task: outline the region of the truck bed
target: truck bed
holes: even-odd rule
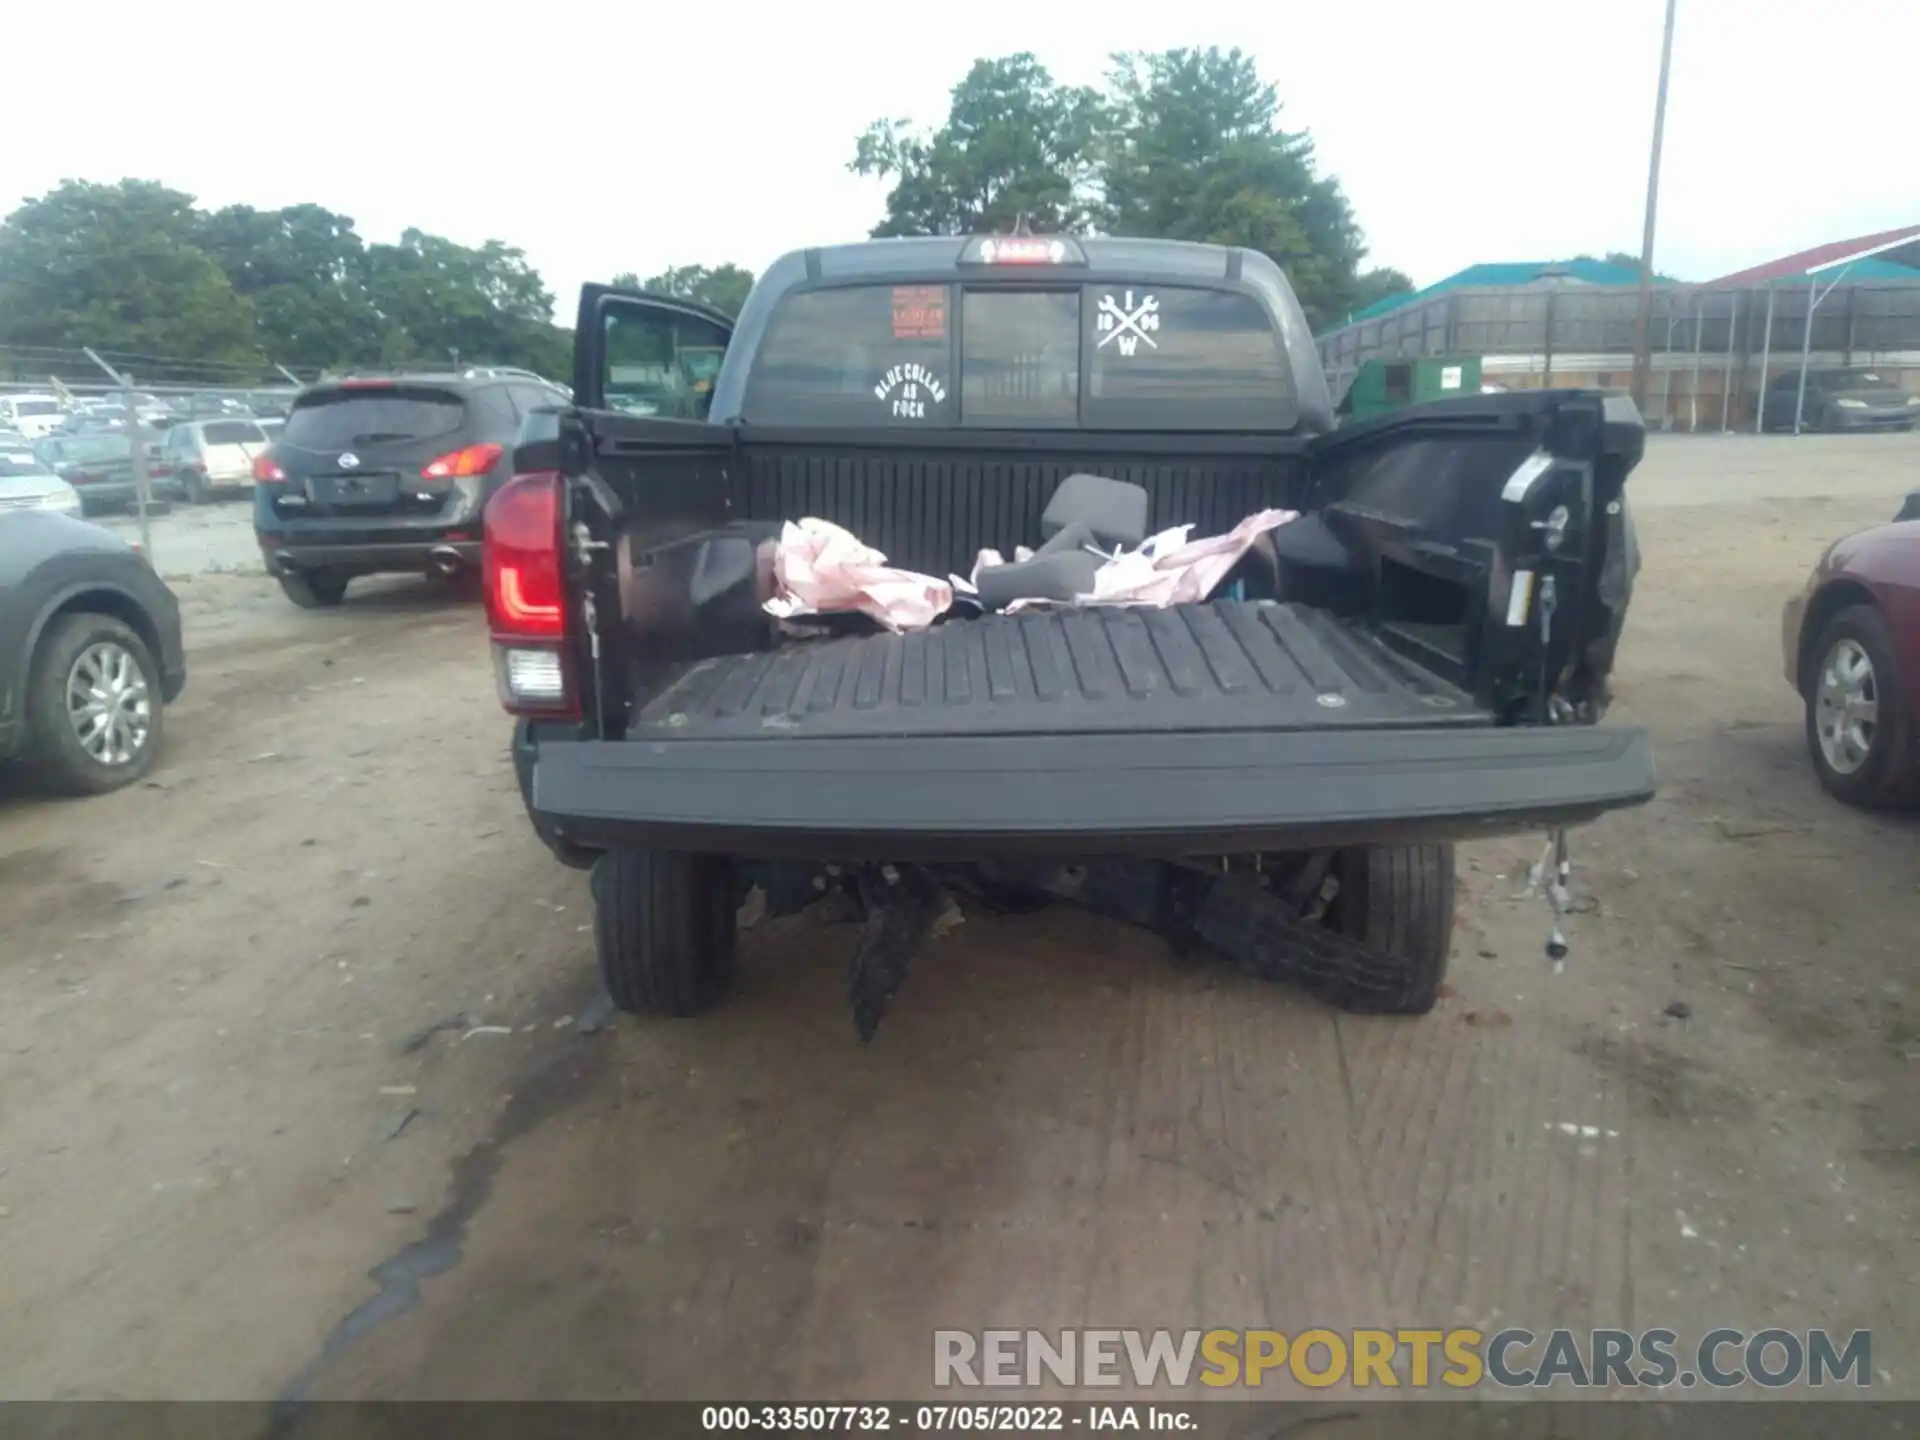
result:
[[[921,632],[800,641],[775,651],[700,661],[638,711],[629,733],[633,739],[714,740],[720,739],[1001,736],[1143,732],[1165,735],[1259,730],[1267,733],[1473,726],[1492,722],[1467,695],[1397,655],[1360,628],[1319,610],[1269,601],[1221,601],[1166,609],[1044,610],[955,621]]]

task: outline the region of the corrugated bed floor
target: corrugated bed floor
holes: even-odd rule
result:
[[[1163,730],[1310,729],[1484,724],[1489,719],[1466,695],[1390,651],[1362,630],[1321,611],[1272,602],[1221,601],[1166,609],[1052,610],[951,622],[923,632],[794,642],[776,651],[701,661],[645,708],[635,721],[635,735],[708,739],[783,731],[835,737],[892,734],[997,734]]]

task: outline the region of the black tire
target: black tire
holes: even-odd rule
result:
[[[150,771],[162,742],[164,705],[160,689],[160,672],[145,642],[128,624],[112,616],[90,613],[64,615],[50,624],[34,648],[24,709],[27,722],[26,759],[30,773],[46,788],[61,794],[87,795],[106,793],[137,781]],[[91,646],[110,644],[125,652],[145,689],[147,707],[145,740],[127,760],[111,764],[88,751],[74,727],[67,707],[67,682],[77,661]]]
[[[191,504],[198,506],[210,504],[214,497],[204,478],[199,472],[189,471],[182,484],[186,501]]]
[[[1880,611],[1869,604],[1843,608],[1826,621],[1809,652],[1804,677],[1805,740],[1817,779],[1828,793],[1847,804],[1866,809],[1896,808],[1912,803],[1916,796],[1913,717],[1908,711],[1891,630]],[[1871,665],[1873,696],[1877,713],[1863,760],[1851,772],[1837,768],[1822,740],[1821,680],[1833,654],[1844,644],[1857,646]]]
[[[605,986],[616,1008],[631,1013],[687,1018],[713,1007],[730,988],[733,979],[737,904],[731,863],[723,858],[672,852],[624,850],[607,852],[596,861],[591,874],[597,956]]]
[[[1354,1003],[1344,1006],[1368,1013],[1422,1015],[1432,1011],[1447,973],[1455,914],[1455,857],[1452,843],[1411,846],[1355,848],[1341,851],[1336,866],[1340,889],[1329,920],[1339,932],[1371,948],[1394,967],[1374,978],[1387,983],[1354,988]]]
[[[350,578],[329,569],[316,569],[278,575],[278,582],[285,596],[302,609],[332,608],[341,604]]]

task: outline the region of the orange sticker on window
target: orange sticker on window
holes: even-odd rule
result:
[[[892,334],[895,339],[932,340],[945,339],[947,332],[947,287],[936,286],[897,286],[892,289]]]

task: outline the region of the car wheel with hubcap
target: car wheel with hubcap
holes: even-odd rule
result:
[[[1896,668],[1894,640],[1883,614],[1870,604],[1843,609],[1828,620],[1813,646],[1804,682],[1806,740],[1817,778],[1827,791],[1846,803],[1866,808],[1881,808],[1905,804],[1914,794],[1911,717],[1908,713]]]
[[[144,776],[152,766],[161,739],[163,710],[157,667],[146,644],[128,624],[112,616],[84,613],[61,617],[51,625],[36,648],[28,691],[29,763],[38,778],[62,793],[93,794],[117,789]]]

